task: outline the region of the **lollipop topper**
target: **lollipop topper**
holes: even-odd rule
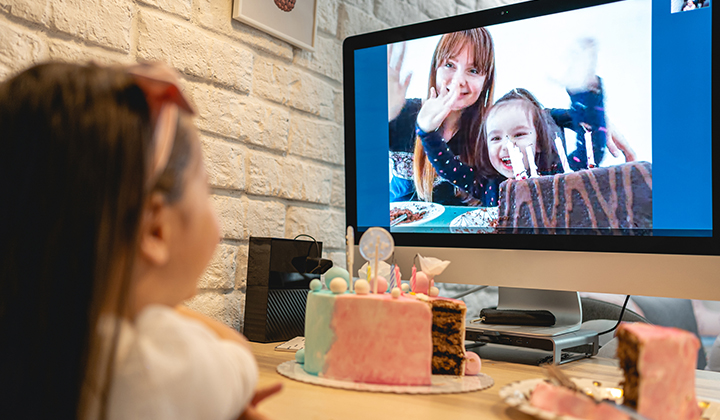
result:
[[[388,259],[392,254],[394,250],[394,242],[392,237],[388,231],[382,228],[376,227],[372,227],[365,232],[360,239],[359,245],[360,253],[365,260],[369,262],[373,261],[372,273],[377,275],[378,271],[378,261]],[[374,282],[373,292],[377,294],[377,286],[378,282]]]

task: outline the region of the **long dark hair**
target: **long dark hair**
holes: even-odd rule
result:
[[[531,92],[522,88],[515,88],[498,99],[486,115],[486,119],[482,122],[476,146],[476,153],[477,159],[476,172],[477,176],[493,177],[502,176],[495,170],[490,161],[487,145],[486,121],[489,116],[498,109],[511,104],[519,104],[529,115],[532,120],[536,133],[535,162],[541,174],[549,174],[557,172],[561,165],[559,157],[553,145],[555,131],[553,119],[546,113],[542,105]]]
[[[54,63],[46,63],[31,68],[0,84],[0,190],[3,198],[0,236],[0,394],[5,402],[2,410],[29,418],[48,418],[73,419],[86,416],[90,398],[99,399],[102,418],[108,386],[114,354],[101,355],[96,326],[102,310],[122,316],[127,309],[131,269],[138,240],[141,212],[150,191],[161,189],[171,199],[180,195],[183,171],[190,148],[186,136],[186,123],[178,123],[179,129],[167,168],[156,185],[149,190],[144,186],[153,130],[148,104],[142,90],[134,82],[132,77],[120,68]]]
[[[437,89],[436,82],[437,69],[466,45],[472,46],[475,67],[486,77],[479,98],[475,103],[462,111],[459,123],[458,134],[466,140],[460,147],[460,161],[473,167],[476,163],[476,142],[480,128],[480,124],[484,120],[487,110],[491,105],[493,100],[495,69],[494,44],[490,34],[484,27],[446,34],[442,36],[434,52],[430,71],[428,89],[428,98],[431,87]],[[426,154],[419,138],[416,138],[414,152],[414,184],[420,198],[426,201],[432,201],[432,192],[435,179],[437,175]]]

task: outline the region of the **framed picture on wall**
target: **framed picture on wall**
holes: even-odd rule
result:
[[[312,52],[315,48],[316,28],[316,18],[317,0],[234,0],[233,9],[233,18],[270,34],[293,45]]]

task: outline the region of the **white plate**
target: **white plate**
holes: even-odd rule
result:
[[[292,359],[277,366],[277,372],[282,375],[301,382],[328,387],[360,391],[406,394],[446,394],[471,392],[493,387],[494,381],[490,376],[481,373],[477,375],[469,376],[431,375],[431,386],[410,386],[357,383],[324,378],[306,373],[301,365]]]
[[[498,218],[498,207],[481,207],[462,214],[454,218],[449,225],[451,233],[493,233],[496,228],[491,226],[491,223]]]
[[[445,207],[436,203],[417,201],[412,201],[408,202],[396,202],[390,203],[390,210],[397,209],[406,209],[411,211],[414,213],[420,213],[425,212],[424,216],[420,219],[412,222],[403,222],[391,227],[404,227],[421,225],[440,216],[445,211]]]
[[[522,412],[544,420],[582,420],[569,416],[560,416],[555,413],[540,409],[530,404],[530,395],[538,383],[545,379],[537,378],[510,383],[499,390],[499,395],[507,404],[516,408]],[[615,401],[618,404],[622,404],[622,388],[617,382],[609,381],[605,381],[601,382],[583,378],[570,378],[582,391],[598,400],[606,399]],[[705,399],[698,399],[699,405],[703,411],[700,419],[715,419],[717,414],[720,413],[720,408],[717,402],[710,402]]]
[[[539,382],[545,381],[541,378],[536,378],[510,383],[499,390],[499,395],[507,404],[516,408],[524,413],[531,415],[539,419],[548,420],[576,420],[576,418],[568,416],[560,416],[554,413],[532,406],[529,401],[531,393]],[[622,403],[622,390],[617,383],[610,382],[606,383],[599,382],[588,379],[576,378],[571,378],[581,390],[587,393],[591,393],[597,400],[606,399],[614,400],[618,403]]]

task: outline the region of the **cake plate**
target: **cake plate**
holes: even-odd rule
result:
[[[440,394],[463,393],[477,391],[489,388],[494,385],[494,381],[490,376],[481,373],[477,375],[471,376],[432,375],[430,386],[414,386],[392,385],[358,383],[324,378],[306,373],[299,362],[292,360],[280,364],[277,368],[278,373],[291,379],[311,384],[335,388],[359,391],[405,394]]]

